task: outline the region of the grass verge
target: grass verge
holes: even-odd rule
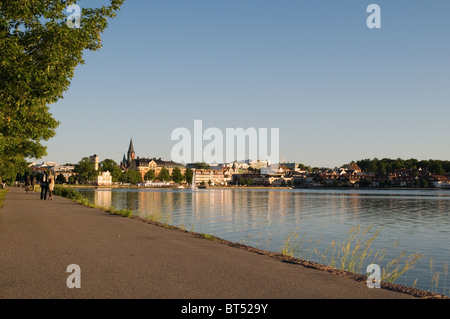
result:
[[[3,203],[6,196],[8,192],[8,189],[1,189],[0,192],[0,210],[3,206]]]
[[[88,207],[101,209],[112,214],[119,215],[126,217],[131,217],[135,213],[131,210],[127,209],[117,209],[113,207],[106,208],[104,207],[98,206],[91,202],[79,192],[71,188],[55,187],[53,194],[59,196],[67,198],[72,200],[80,204]]]

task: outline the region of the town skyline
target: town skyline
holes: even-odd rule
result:
[[[41,164],[31,163],[29,168],[33,174],[38,174],[44,171],[51,171],[56,177],[57,183],[82,184],[93,184],[99,186],[109,186],[172,187],[176,185],[194,184],[204,186],[256,186],[302,188],[321,187],[383,188],[390,187],[425,188],[450,188],[450,161],[430,160],[426,161],[394,159],[366,159],[333,168],[315,168],[307,167],[299,163],[283,163],[272,165],[266,161],[243,161],[212,166],[202,163],[181,164],[156,158],[141,158],[136,156],[132,141],[131,140],[127,154],[123,156],[123,160],[118,164],[109,159],[100,160],[98,155],[83,158],[78,164],[70,164],[60,165],[54,162],[45,162]]]
[[[101,157],[99,154],[95,153],[91,155],[84,155],[75,161],[59,161],[52,159],[43,160],[36,159],[27,162],[32,163],[56,163],[62,165],[76,165],[84,158],[98,157],[97,161],[100,162],[104,160],[112,160],[121,168],[125,169],[124,164],[132,159],[151,160],[161,160],[187,166],[198,163],[204,163],[212,166],[219,165],[237,163],[268,162],[263,159],[258,159],[248,158],[244,160],[237,160],[229,162],[213,162],[213,163],[202,161],[185,163],[175,162],[169,158],[165,158],[156,154],[149,156],[142,156],[135,151],[133,141],[131,137],[127,151],[124,151],[120,161],[110,157]],[[386,164],[390,162],[392,163],[400,161],[401,163],[415,162],[412,164],[418,164],[423,163],[427,165],[431,162],[441,162],[447,164],[445,173],[450,173],[450,160],[431,158],[426,159],[408,158],[375,157],[373,158],[367,158],[353,159],[345,163],[337,165],[328,166],[312,165],[298,161],[285,161],[280,160],[278,163],[272,163],[268,161],[269,165],[274,164],[281,165],[289,163],[299,165],[313,169],[332,169],[345,167],[347,165],[355,164],[361,162],[378,162]],[[420,165],[416,169],[421,169]],[[407,168],[405,167],[397,167],[400,168]],[[409,163],[408,166],[413,165]]]
[[[93,156],[98,156],[101,160],[112,159],[118,166],[122,166],[122,162],[130,156],[129,152],[131,147],[134,154],[133,160],[134,158],[149,159],[156,159],[170,161],[174,161],[169,157],[167,158],[158,154],[144,156],[139,152],[136,153],[134,149],[134,143],[132,138],[130,138],[128,147],[122,153],[120,160],[110,157],[104,157],[95,152],[89,155],[83,155],[74,161],[57,160],[54,158],[47,157],[43,159],[29,159],[29,163],[33,162],[36,163],[54,162],[60,164],[71,164],[76,165],[81,159]],[[413,158],[415,157],[406,158],[376,157],[371,158],[367,157],[355,159],[351,159],[344,163],[328,166],[311,164],[298,161],[292,161],[286,160],[281,156],[279,162],[274,164],[292,163],[301,164],[307,167],[315,168],[328,169],[343,167],[346,165],[360,161],[373,160],[391,160],[393,161],[400,160],[404,161],[415,160],[419,162],[435,161],[450,162],[450,160],[435,158]],[[201,163],[205,163],[209,165],[229,164],[235,162],[243,163],[253,161],[266,161],[263,159],[248,158],[243,160],[237,160],[230,162],[214,162],[212,163],[201,161],[185,163],[176,162],[185,166],[189,164]]]

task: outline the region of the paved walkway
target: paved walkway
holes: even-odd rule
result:
[[[144,298],[167,299],[276,299],[361,298],[380,299],[413,298],[409,295],[382,289],[370,289],[363,283],[337,275],[305,267],[297,264],[285,263],[276,258],[251,252],[194,236],[188,233],[168,229],[130,218],[112,215],[98,209],[88,208],[66,199],[55,196],[53,201],[41,201],[37,193],[26,194],[24,189],[12,188],[7,196],[0,214],[0,298],[61,298],[66,299],[89,298],[107,299],[111,298],[130,299]],[[81,288],[68,289],[66,282],[69,275],[66,271],[69,264],[78,264],[81,270]]]

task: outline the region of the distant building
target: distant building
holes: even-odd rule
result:
[[[344,166],[344,168],[347,172],[348,173],[360,173],[362,171],[361,169],[356,163],[352,162]]]
[[[36,174],[41,173],[45,170],[53,172],[54,176],[56,177],[60,175],[63,175],[66,180],[68,180],[70,176],[74,176],[78,175],[74,172],[75,166],[74,164],[67,164],[61,165],[55,162],[49,161],[47,161],[40,164],[35,163],[31,163],[28,167],[32,170],[33,174]]]
[[[280,166],[283,166],[293,171],[294,171],[298,168],[298,164],[300,163],[292,162],[283,162],[285,163],[280,163]]]
[[[108,171],[104,172],[101,172],[97,177],[97,185],[100,186],[111,186],[112,184],[112,177],[110,172]]]
[[[428,181],[433,187],[440,188],[450,188],[450,180],[448,177],[440,175],[433,175],[429,177]]]
[[[213,186],[225,186],[229,184],[232,180],[232,174],[230,170],[226,169],[219,170],[211,169],[208,170],[204,169],[194,169],[196,184],[207,184]]]
[[[144,177],[150,170],[154,170],[156,176],[158,176],[163,168],[167,169],[170,176],[175,168],[179,168],[182,174],[184,174],[187,168],[182,164],[171,161],[165,161],[160,158],[139,158],[130,161],[128,169],[135,170],[139,171],[144,179]]]
[[[95,170],[98,171],[99,169],[99,158],[96,154],[94,155],[89,157],[90,162],[93,162],[94,164]]]
[[[179,168],[182,174],[184,174],[187,168],[182,164],[171,161],[165,161],[160,158],[143,158],[137,157],[136,159],[135,152],[133,142],[131,139],[126,157],[125,154],[122,161],[120,164],[121,170],[134,170],[140,172],[142,176],[142,180],[144,180],[144,176],[151,170],[154,170],[156,176],[158,176],[162,169],[165,168],[167,169],[170,176],[175,168]]]
[[[33,173],[40,173],[44,171],[45,170],[54,171],[58,170],[60,166],[58,163],[51,161],[46,161],[40,164],[34,163],[29,164],[28,167],[31,168]]]
[[[59,165],[59,167],[55,168],[54,171],[55,176],[63,175],[67,182],[69,179],[69,177],[78,175],[74,172],[75,166],[75,164],[65,164],[63,165]]]

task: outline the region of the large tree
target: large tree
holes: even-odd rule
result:
[[[164,181],[162,182],[168,181],[170,180],[170,176],[169,171],[166,167],[163,167],[159,173],[159,174],[157,178],[160,181]]]
[[[129,170],[122,172],[119,180],[119,181],[125,183],[136,184],[140,182],[142,182],[142,176],[140,172],[133,170]]]
[[[96,51],[101,48],[101,34],[107,26],[107,19],[114,17],[124,0],[109,0],[109,5],[97,8],[81,8],[81,24],[75,29],[67,22],[66,9],[78,1],[56,0],[2,0],[0,4],[0,176],[19,170],[24,164],[26,158],[40,158],[46,155],[46,148],[42,143],[55,135],[55,130],[59,123],[49,111],[49,105],[58,101],[68,89],[76,67],[84,62],[82,53],[86,50]]]
[[[172,172],[171,179],[176,183],[180,183],[184,180],[184,176],[183,175],[180,168],[179,167],[175,167]]]
[[[155,170],[151,169],[145,174],[144,178],[146,181],[151,180],[149,181],[154,181],[156,179]]]
[[[112,179],[113,182],[117,182],[119,179],[122,173],[122,172],[119,166],[114,160],[110,159],[105,159],[99,164],[100,171],[108,171],[111,173]]]
[[[95,164],[87,157],[82,158],[75,167],[74,172],[78,174],[79,178],[80,183],[86,183],[95,179],[98,174],[98,173],[95,169]]]
[[[184,177],[187,183],[190,184],[192,183],[193,175],[193,170],[189,168],[187,168],[185,172]]]

